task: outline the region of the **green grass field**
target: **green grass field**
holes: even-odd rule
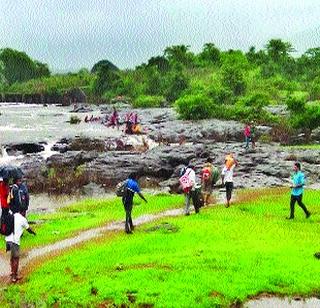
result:
[[[320,144],[307,144],[305,145],[286,146],[282,146],[282,148],[284,148],[288,150],[316,150],[320,149]]]
[[[105,238],[78,247],[42,264],[36,265],[23,283],[7,287],[2,293],[0,304],[11,306],[29,305],[39,307],[49,306],[66,307],[84,306],[89,307],[105,307],[124,304],[131,307],[202,307],[227,306],[264,292],[286,295],[298,294],[303,296],[320,295],[320,261],[314,258],[314,253],[320,250],[320,215],[318,209],[320,191],[306,191],[304,200],[312,215],[307,221],[300,208],[296,207],[296,218],[293,222],[285,219],[289,212],[289,191],[280,189],[260,190],[240,192],[238,203],[227,209],[222,206],[203,209],[199,215],[195,215],[164,219],[139,227],[133,235],[127,236],[122,233],[106,233]]]
[[[112,221],[124,219],[125,216],[121,198],[117,198],[102,200],[88,199],[60,209],[58,212],[51,214],[32,214],[28,216],[28,220],[38,222],[38,224],[33,227],[38,235],[35,237],[26,233],[21,245],[23,249],[28,249],[57,241],[69,237],[76,234],[80,231],[100,226]],[[135,206],[133,212],[133,217],[149,213],[157,213],[167,209],[180,207],[183,203],[183,196],[175,195],[151,196],[146,195],[148,202],[147,204],[136,196],[134,202]]]

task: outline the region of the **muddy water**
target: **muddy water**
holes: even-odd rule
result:
[[[263,297],[259,299],[252,300],[244,305],[244,307],[249,308],[271,308],[269,307],[276,308],[313,308],[320,307],[320,299],[316,298],[311,298],[305,299],[297,298],[291,299],[293,298],[287,298],[267,297]]]

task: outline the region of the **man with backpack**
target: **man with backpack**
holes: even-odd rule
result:
[[[6,250],[11,252],[11,256],[10,260],[11,266],[11,280],[13,283],[17,282],[18,278],[18,273],[20,253],[20,240],[23,233],[24,228],[25,229],[30,233],[34,235],[36,235],[36,233],[30,228],[26,218],[22,215],[24,213],[18,212],[13,215],[13,221],[12,232],[5,238],[6,242],[6,246],[7,248]]]
[[[197,202],[195,202],[194,197],[194,193],[196,182],[195,168],[193,165],[189,164],[187,167],[182,170],[181,176],[179,179],[179,181],[182,187],[183,191],[185,195],[185,214],[186,216],[190,215],[190,205],[191,199],[192,199],[196,214],[197,213],[199,213],[199,207]]]
[[[29,195],[28,191],[27,186],[23,183],[21,178],[16,178],[15,180],[14,178],[14,183],[11,189],[9,199],[10,197],[10,202],[9,207],[10,205],[10,210],[14,213],[20,213],[24,216],[25,216],[29,206]]]
[[[124,189],[122,199],[126,214],[125,228],[125,232],[128,234],[132,234],[134,229],[131,214],[133,206],[133,198],[135,193],[137,193],[140,197],[142,199],[147,203],[147,201],[141,192],[140,188],[137,181],[139,176],[135,173],[131,173],[125,182],[124,185]]]

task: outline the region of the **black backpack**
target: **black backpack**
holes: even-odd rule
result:
[[[12,213],[8,212],[9,213],[2,213],[1,218],[0,230],[0,234],[7,236],[14,232],[14,216]]]

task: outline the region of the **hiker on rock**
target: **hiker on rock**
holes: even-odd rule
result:
[[[226,157],[225,162],[225,164],[222,170],[221,174],[222,186],[226,186],[226,205],[227,209],[230,205],[230,202],[232,197],[232,193],[234,186],[233,181],[233,177],[234,169],[238,164],[236,160],[233,157],[232,153],[231,153]]]
[[[306,218],[309,218],[311,214],[307,209],[302,200],[305,182],[305,178],[304,174],[301,170],[301,165],[299,162],[295,162],[293,167],[294,173],[291,178],[292,182],[291,188],[292,188],[291,194],[290,209],[290,215],[287,219],[294,219],[294,211],[295,203],[297,202],[298,204],[303,210],[306,216]]]
[[[202,170],[201,173],[201,187],[204,203],[204,205],[208,205],[210,203],[210,199],[213,189],[213,175],[214,167],[212,163],[212,159],[209,157],[204,165]]]
[[[122,198],[122,200],[126,214],[125,229],[126,234],[130,234],[133,232],[134,228],[131,215],[132,210],[133,206],[133,198],[135,193],[137,193],[140,197],[142,199],[147,203],[147,201],[141,192],[137,181],[138,177],[136,173],[133,173],[129,175],[128,179],[125,184],[124,191]]]
[[[190,215],[190,205],[191,199],[192,199],[196,214],[197,213],[199,213],[199,207],[197,202],[195,202],[194,198],[194,194],[196,183],[196,179],[195,168],[193,165],[189,164],[188,166],[184,168],[179,179],[179,181],[182,187],[183,191],[185,195],[185,209],[184,211],[186,216]]]
[[[22,215],[24,213],[19,212],[14,214],[14,228],[12,233],[5,238],[6,242],[6,252],[10,251],[11,253],[10,264],[11,262],[11,280],[13,283],[17,282],[18,278],[18,273],[20,253],[20,240],[23,233],[24,228],[25,229],[30,233],[34,235],[36,235],[36,233],[30,228],[26,218]]]
[[[247,151],[249,148],[249,143],[253,141],[252,140],[251,132],[251,128],[249,123],[248,122],[245,126],[244,131],[245,140],[246,144],[245,147]],[[254,147],[253,144],[254,143],[252,143],[252,147]]]
[[[113,111],[108,124],[106,125],[109,126],[110,126],[114,128],[116,126],[118,130],[119,128],[119,115],[115,107],[113,107]]]
[[[23,183],[21,178],[16,178],[15,180],[14,178],[14,183],[11,189],[9,197],[10,201],[10,210],[14,213],[20,213],[24,216],[25,216],[29,206],[29,195],[28,191],[27,186]]]
[[[5,178],[0,177],[0,202],[2,213],[2,215],[6,215],[7,214],[9,210],[8,197],[10,190],[9,184],[8,183],[8,179],[3,179]]]

